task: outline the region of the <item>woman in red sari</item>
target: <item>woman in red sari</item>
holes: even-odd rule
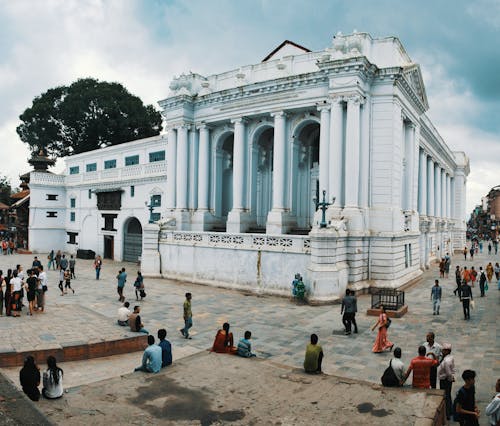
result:
[[[234,340],[232,332],[229,331],[230,327],[229,323],[224,323],[222,329],[217,332],[211,352],[221,353],[225,353],[236,354],[237,348],[233,346]]]
[[[377,322],[372,328],[372,332],[378,325],[378,333],[372,349],[373,353],[380,353],[389,348],[392,351],[394,344],[388,340],[387,335],[387,315],[385,309],[385,307],[381,304],[379,317]]]

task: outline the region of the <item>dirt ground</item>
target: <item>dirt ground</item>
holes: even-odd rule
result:
[[[414,425],[423,426],[432,424],[432,420],[443,398],[440,391],[419,392],[408,389],[386,389],[374,384],[340,377],[324,375],[307,375],[300,370],[259,359],[245,359],[235,356],[204,352],[185,358],[157,374],[129,373],[122,376],[70,389],[62,399],[54,401],[40,400],[39,407],[53,423],[64,425],[108,425],[112,424],[153,425],[221,425],[225,424],[244,425]]]

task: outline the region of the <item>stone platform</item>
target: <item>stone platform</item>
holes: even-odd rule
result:
[[[130,332],[128,328],[116,325],[105,316],[77,304],[73,305],[66,304],[48,307],[47,313],[36,313],[32,316],[28,316],[24,313],[21,317],[4,317],[0,322],[0,334],[2,338],[0,345],[0,366],[7,367],[22,366],[26,355],[33,355],[38,363],[43,365],[49,355],[54,355],[59,362],[83,360],[138,351],[142,350],[147,344],[147,337],[143,334]],[[64,297],[71,298],[72,294]]]
[[[236,356],[203,352],[184,358],[157,374],[137,373],[124,374],[118,377],[70,389],[63,399],[54,401],[40,400],[39,407],[54,424],[77,425],[141,424],[145,425],[174,424],[289,425],[370,425],[374,426],[409,425],[428,426],[441,424],[443,412],[443,391],[418,391],[411,389],[389,389],[364,381],[329,375],[306,375],[300,369],[260,359],[244,359]]]

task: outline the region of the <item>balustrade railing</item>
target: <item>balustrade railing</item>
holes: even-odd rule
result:
[[[257,250],[286,252],[303,253],[310,253],[310,240],[308,236],[284,235],[280,236],[257,234],[247,234],[245,233],[237,234],[202,232],[178,231],[162,231],[160,237],[160,241],[168,244],[191,245],[210,247],[223,247],[235,249]]]

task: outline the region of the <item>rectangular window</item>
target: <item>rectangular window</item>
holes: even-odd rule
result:
[[[54,201],[57,200],[58,195],[56,194],[46,194],[47,197],[46,200]]]
[[[70,212],[70,220],[71,222],[75,222],[75,216],[76,218],[75,212]]]
[[[55,211],[47,211],[46,213],[46,217],[49,218],[57,218],[57,212]]]
[[[90,188],[88,191],[88,198],[91,199],[92,195],[92,191]]]
[[[74,198],[70,198],[70,206],[71,208],[75,208],[76,206],[76,199]]]
[[[405,244],[405,268],[412,266],[412,257],[411,248],[411,244]]]
[[[161,207],[161,195],[152,195],[151,198],[151,205],[154,207]]]
[[[115,214],[103,214],[102,216],[104,220],[104,228],[102,228],[102,230],[111,231],[116,231],[116,229],[114,227],[114,221],[117,217],[119,215]]]
[[[164,150],[162,151],[153,152],[149,153],[149,162],[165,161],[165,152]]]
[[[76,238],[78,235],[78,233],[72,232],[67,232],[68,238],[67,244],[77,244],[76,242]]]
[[[151,216],[151,220],[154,222],[156,222],[160,220],[161,218],[161,214],[159,213],[152,213]]]
[[[97,170],[97,164],[95,163],[90,163],[86,165],[86,172],[93,172]]]
[[[139,164],[139,155],[135,155],[131,156],[125,157],[125,166],[129,166]]]
[[[130,186],[130,196],[133,197],[135,196],[135,186],[131,185],[133,186]]]
[[[106,160],[104,163],[104,169],[111,169],[116,168],[116,161],[115,159],[113,160]]]
[[[70,167],[69,171],[70,175],[79,174],[79,166],[72,166],[74,167]]]

